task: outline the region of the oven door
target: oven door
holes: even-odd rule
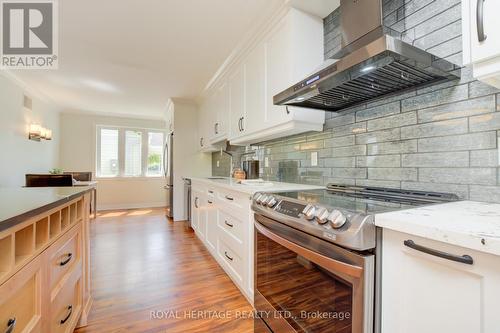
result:
[[[256,213],[255,218],[255,306],[257,313],[273,333],[299,332],[316,333],[322,332],[337,333],[364,333],[373,332],[374,270],[374,254],[360,254],[352,252]]]

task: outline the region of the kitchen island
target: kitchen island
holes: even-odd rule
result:
[[[48,188],[0,188],[0,326],[7,332],[13,331],[26,332],[72,332],[76,326],[85,326],[92,302],[90,293],[89,246],[89,219],[91,187],[52,187]]]

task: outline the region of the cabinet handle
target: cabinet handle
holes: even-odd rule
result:
[[[195,206],[195,208],[199,208],[199,203],[198,205],[199,201],[199,199],[200,198],[196,197],[194,202]]]
[[[483,12],[484,6],[484,1],[486,0],[477,0],[476,15],[476,20],[477,30],[478,40],[479,42],[483,42],[487,37],[484,32],[484,10]]]
[[[418,251],[431,255],[445,259],[465,264],[472,265],[473,263],[473,258],[468,255],[462,255],[462,256],[450,254],[445,252],[433,249],[416,244],[413,240],[404,240],[404,245]]]
[[[244,117],[241,117],[241,130],[243,133],[244,129]]]
[[[226,225],[232,228],[233,226],[234,228],[234,225],[227,222],[227,220],[224,221]]]
[[[241,131],[241,116],[238,121],[238,126],[240,133]]]
[[[231,261],[233,261],[235,259],[231,257],[227,254],[227,251],[225,251],[225,254],[226,258],[230,260]]]
[[[7,330],[6,328],[5,333],[12,333],[14,330],[16,325],[16,321],[17,321],[15,317],[14,318],[10,318],[7,323]]]
[[[215,123],[214,128],[215,133],[217,136],[218,132],[219,123]]]
[[[203,138],[200,138],[200,146],[203,147],[203,140],[204,142]]]
[[[69,253],[66,255],[67,257],[68,258],[60,262],[60,266],[64,266],[70,262],[72,258],[72,253]]]
[[[290,112],[288,106],[285,106],[286,113],[289,114],[290,114]]]
[[[61,326],[62,325],[66,323],[68,321],[72,314],[73,309],[72,305],[69,305],[67,308],[68,312],[65,318],[60,321]]]
[[[213,194],[215,192],[212,190],[208,190],[208,193]]]
[[[213,204],[213,202],[209,200],[206,201],[210,204]]]
[[[224,197],[228,200],[233,201],[234,199],[234,198],[228,195],[227,195]]]

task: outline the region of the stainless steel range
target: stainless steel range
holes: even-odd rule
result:
[[[317,190],[270,194],[256,193],[251,206],[255,213],[255,307],[260,318],[255,321],[255,332],[285,333],[290,332],[316,332],[363,333],[376,331],[376,306],[377,246],[378,233],[374,224],[375,215],[379,213],[457,200],[455,195],[450,194],[369,187],[342,186],[331,184],[324,190]]]

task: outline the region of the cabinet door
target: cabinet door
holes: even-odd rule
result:
[[[291,110],[287,112],[286,106],[274,105],[273,100],[273,96],[288,88],[293,83],[291,79],[292,68],[291,67],[291,55],[288,50],[290,49],[289,26],[288,22],[285,18],[279,25],[275,32],[270,35],[266,42],[266,83],[267,88],[266,93],[266,103],[267,109],[266,118],[268,125],[280,124],[292,119]]]
[[[230,122],[230,132],[229,137],[232,138],[238,137],[240,135],[245,132],[245,91],[244,93],[245,85],[244,66],[239,66],[233,74],[229,79],[230,109],[230,113],[231,117]]]
[[[44,307],[47,305],[41,301],[42,287],[44,287],[43,292],[48,295],[49,291],[43,280],[41,259],[42,255],[37,257],[0,287],[0,326],[3,331],[8,332],[10,327],[15,327],[11,332],[42,332],[41,325],[42,306]]]
[[[198,230],[200,215],[200,198],[202,193],[199,189],[195,188],[192,189],[191,207],[192,215],[192,219],[191,223],[193,230],[197,231]]]
[[[459,333],[482,332],[497,332],[500,322],[497,312],[500,305],[498,298],[500,287],[498,283],[500,275],[500,258],[468,249],[384,229],[382,252],[382,333],[393,333],[450,332]],[[470,255],[475,262],[471,265],[441,258],[403,245],[406,240],[412,240],[415,244],[457,256]]]
[[[266,108],[265,101],[265,48],[264,43],[261,43],[250,53],[245,63],[245,107],[246,115],[245,124],[248,132],[253,132],[262,129],[266,114],[265,109]]]
[[[214,199],[209,197],[207,203],[208,203],[207,207],[206,220],[206,242],[209,248],[214,251],[216,250],[217,234],[217,220],[218,214],[216,206],[214,202]]]
[[[500,21],[497,16],[500,12],[500,1],[482,0],[469,0],[469,14],[468,19],[470,23],[470,42],[472,62],[479,62],[491,58],[500,56],[500,43],[498,42],[500,38]],[[478,22],[477,11],[479,6],[483,5],[483,13],[482,17],[484,34],[486,35],[486,39],[481,42],[479,41],[478,30],[478,23],[481,24],[481,21]]]
[[[214,101],[213,102],[214,111],[213,116],[215,117],[212,121],[214,122],[214,126],[212,135],[212,139],[220,140],[226,138],[228,133],[229,113],[229,87],[227,82],[223,82],[216,90],[213,97]]]

